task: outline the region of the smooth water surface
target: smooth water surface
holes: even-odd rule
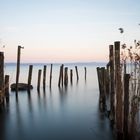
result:
[[[69,82],[67,88],[58,88],[58,83],[59,69],[60,65],[53,65],[52,82],[52,86],[50,90],[49,85],[49,79],[50,65],[47,65],[47,72],[46,91],[43,91],[42,86],[39,94],[36,87],[37,83],[37,73],[38,69],[43,69],[43,65],[39,64],[35,64],[33,69],[33,73],[32,82],[34,89],[30,93],[26,92],[19,92],[17,97],[14,92],[10,92],[10,101],[5,108],[0,114],[0,140],[63,140],[114,140],[113,135],[110,126],[108,118],[104,114],[99,111],[98,106],[98,95],[99,95],[97,78],[96,74],[96,70],[97,64],[84,64],[86,65],[78,64],[79,76],[79,82],[76,81],[76,76],[74,66],[76,66],[71,64],[67,65],[69,69],[73,69],[73,85]],[[15,65],[6,65],[5,68],[6,74],[10,74],[10,83],[13,83],[15,80]],[[28,70],[28,65],[21,65],[20,82],[27,82]],[[87,68],[87,80],[84,79],[84,66],[88,67]]]

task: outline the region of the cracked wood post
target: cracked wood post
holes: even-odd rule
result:
[[[128,139],[129,137],[128,138],[128,133],[129,119],[129,84],[130,74],[125,74],[124,77],[124,119],[123,124],[125,125],[123,125],[124,139]]]
[[[31,82],[32,78],[32,75],[33,65],[29,65],[28,80],[28,89],[30,89]]]
[[[21,49],[25,48],[24,47],[18,46],[17,55],[17,65],[16,78],[16,93],[18,93],[18,84],[19,80],[20,68],[20,61]]]
[[[37,89],[39,93],[40,90],[40,86],[41,76],[42,70],[39,69],[38,72],[38,76]]]
[[[9,100],[9,75],[5,75],[5,95],[6,101],[8,104]]]
[[[47,67],[48,66],[44,65],[43,72],[43,90],[45,90],[46,84],[46,71]]]
[[[110,45],[109,48],[109,54],[110,68],[110,116],[109,116],[111,121],[114,123],[115,119],[115,88],[114,85],[115,87],[114,83],[115,85],[114,80],[115,82],[114,75],[114,49],[113,45]]]
[[[118,139],[121,139],[122,138],[123,126],[123,121],[122,123],[123,119],[122,117],[123,109],[123,102],[122,98],[123,94],[122,89],[121,76],[120,61],[120,43],[121,42],[117,41],[114,43],[115,49],[115,86],[116,102],[116,114],[115,112],[116,116],[116,127],[117,135]]]
[[[2,100],[2,104],[4,100],[3,96],[4,98],[4,52],[0,52],[0,104]]]

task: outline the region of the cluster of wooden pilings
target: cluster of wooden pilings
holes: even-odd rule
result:
[[[4,105],[5,101],[8,103],[9,101],[9,75],[4,75],[4,52],[0,52],[0,105]]]
[[[129,81],[130,83],[130,74],[126,74],[126,71],[123,71],[120,62],[120,43],[121,42],[117,41],[113,43],[115,44],[113,45],[109,45],[109,63],[105,66],[107,67],[97,67],[97,71],[99,88],[100,95],[99,98],[99,106],[102,111],[105,111],[105,115],[107,113],[108,116],[111,121],[111,123],[115,132],[117,139],[119,140],[123,139],[124,140],[135,140],[134,136],[133,139],[131,136],[133,135],[131,130],[130,129],[131,122],[130,104],[130,89],[129,91],[130,86]]]

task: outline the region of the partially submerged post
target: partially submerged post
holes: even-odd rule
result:
[[[64,85],[67,86],[68,84],[68,67],[65,67],[64,76]]]
[[[5,95],[6,101],[8,104],[9,100],[9,75],[5,75]]]
[[[78,82],[79,78],[77,66],[75,66],[76,73],[77,79]]]
[[[116,127],[118,139],[120,138],[121,140],[122,136],[123,127],[122,118],[123,107],[122,94],[123,94],[122,91],[121,75],[120,64],[120,42],[118,41],[114,43],[115,49],[115,83],[116,89],[115,87],[116,99]]]
[[[28,78],[28,90],[29,90],[31,85],[32,75],[33,65],[29,65],[29,69]]]
[[[62,80],[62,66],[61,64],[60,69],[59,76],[58,87],[60,87]]]
[[[4,91],[4,53],[2,52],[0,52],[0,101],[4,102],[3,101]]]
[[[73,82],[73,71],[74,70],[70,69],[70,79],[71,85]]]
[[[129,84],[130,74],[125,74],[124,77],[124,118],[123,125],[124,139],[128,139],[129,138],[128,135],[128,130],[129,118],[128,120],[129,116]]]
[[[86,80],[87,70],[85,66],[84,68],[85,72],[85,82]]]
[[[44,64],[43,73],[43,90],[45,90],[46,84],[46,70],[47,66],[45,65]]]
[[[16,79],[16,93],[18,93],[18,84],[19,80],[20,68],[20,59],[21,49],[25,48],[24,47],[18,46],[17,57],[17,66]]]
[[[37,87],[38,93],[40,91],[40,87],[41,75],[42,70],[38,70],[38,78]]]
[[[115,88],[114,85],[115,87],[114,82],[114,50],[113,52],[114,48],[113,50],[113,45],[110,45],[109,48],[109,56],[110,70],[110,119],[114,124],[115,118]]]
[[[50,72],[50,88],[51,88],[52,76],[52,67],[53,65],[51,63]]]

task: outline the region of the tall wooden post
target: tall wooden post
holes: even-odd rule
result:
[[[18,46],[17,55],[17,66],[16,79],[16,93],[18,93],[18,84],[19,80],[20,68],[20,58],[21,52],[21,48],[25,48],[24,47]]]
[[[9,100],[9,75],[5,75],[5,93],[6,101],[8,104]]]
[[[53,65],[51,63],[50,74],[50,88],[51,88],[52,76],[52,67]]]
[[[77,66],[75,66],[76,74],[77,78],[77,82],[79,79],[78,70]]]
[[[65,71],[64,74],[65,72],[64,77],[64,85],[67,86],[68,84],[68,67],[65,67]]]
[[[129,84],[130,74],[125,74],[124,77],[124,118],[123,125],[124,123],[123,127],[124,135],[124,139],[128,139],[128,130],[129,118],[128,120],[129,116],[128,118],[129,114]]]
[[[31,82],[32,78],[32,75],[33,65],[29,65],[29,69],[28,78],[28,89],[30,89]]]
[[[113,45],[110,45],[109,48],[109,54],[110,68],[110,119],[114,124],[115,118],[115,89],[114,85],[115,87],[114,82],[114,50]]]
[[[3,101],[4,91],[4,53],[2,52],[0,52],[0,101],[2,101],[3,103],[4,99]]]
[[[38,78],[37,87],[38,93],[40,91],[40,87],[41,75],[42,70],[38,70]]]
[[[44,64],[43,73],[43,90],[45,90],[46,84],[46,70],[47,66],[45,65]]]
[[[123,97],[122,93],[123,95],[122,88],[121,77],[120,62],[120,42],[116,42],[114,43],[115,49],[115,84],[116,88],[115,86],[116,100],[116,127],[118,139],[121,139],[122,137],[123,127],[122,118],[122,114],[123,110],[122,108],[123,106],[122,95]]]
[[[85,66],[84,68],[85,72],[85,82],[86,80],[87,70]]]

